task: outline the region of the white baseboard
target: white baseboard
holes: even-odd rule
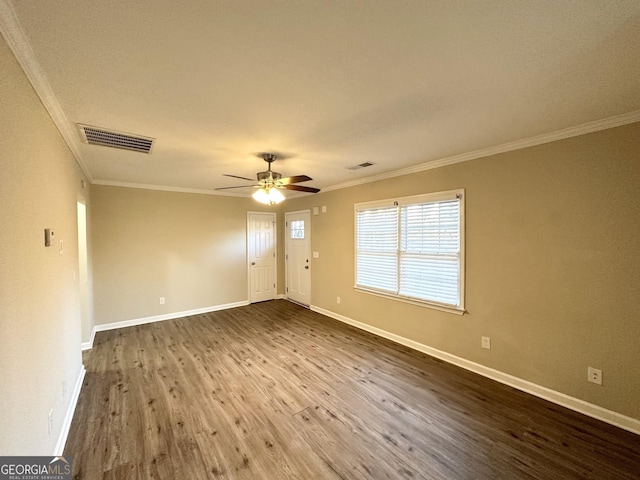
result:
[[[81,350],[83,351],[91,349],[93,347],[96,331],[94,327],[91,332],[90,338],[88,342],[82,342],[81,346]]]
[[[533,383],[488,367],[428,346],[412,340],[352,319],[328,310],[315,306],[310,306],[311,310],[355,327],[366,331],[455,365],[538,397],[637,434],[640,434],[640,420],[615,412],[579,399]]]
[[[287,299],[286,295],[284,294],[278,294],[276,297],[276,299]]]
[[[197,315],[249,305],[249,300],[236,302],[190,310],[165,314],[134,319],[98,325],[94,325],[91,336],[90,341],[82,343],[82,350],[88,350],[92,348],[96,332],[104,331],[151,323],[180,318],[193,315]]]
[[[76,381],[65,416],[63,422],[61,431],[52,456],[62,456],[66,442],[68,436],[75,411],[86,372],[84,365],[82,365]]]

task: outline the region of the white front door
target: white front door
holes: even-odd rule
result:
[[[248,251],[249,299],[250,303],[274,299],[276,295],[276,260],[275,256],[276,248],[275,228],[276,218],[276,213],[250,213],[248,215],[248,224],[247,233]]]
[[[308,211],[294,212],[285,214],[285,231],[286,237],[285,246],[286,254],[285,259],[286,265],[287,297],[296,302],[306,306],[310,306],[311,292],[311,246],[310,237],[311,233],[310,212]]]

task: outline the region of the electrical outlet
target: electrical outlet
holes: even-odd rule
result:
[[[159,304],[164,305],[165,303],[165,298],[166,297],[162,296],[160,297],[159,298]]]
[[[337,304],[341,304],[341,297],[339,296],[337,296],[336,299]]]
[[[487,349],[491,349],[491,341],[490,337],[481,336],[481,344],[482,348]]]
[[[48,434],[51,435],[53,431],[53,409],[50,409],[49,413],[48,414]]]
[[[602,385],[602,370],[591,367],[588,367],[588,381],[595,384],[600,385]]]

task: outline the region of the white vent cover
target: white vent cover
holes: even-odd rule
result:
[[[348,170],[357,170],[363,168],[369,167],[375,165],[374,163],[369,162],[365,162],[354,166],[348,167],[345,168]]]
[[[78,124],[83,140],[87,143],[93,145],[97,145],[129,150],[149,154],[153,145],[155,139],[152,138],[129,134],[86,125]]]

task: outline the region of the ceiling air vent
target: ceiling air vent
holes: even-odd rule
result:
[[[375,165],[374,163],[369,162],[365,162],[354,166],[348,167],[345,168],[348,170],[357,170],[363,168],[369,167]]]
[[[85,125],[79,124],[81,134],[84,141],[91,145],[97,145],[129,150],[149,154],[153,145],[155,139],[141,136],[123,133]]]

